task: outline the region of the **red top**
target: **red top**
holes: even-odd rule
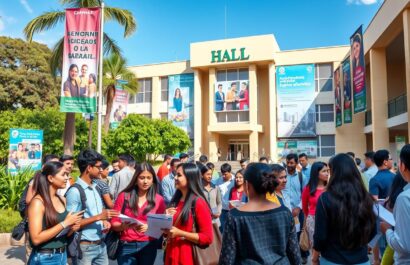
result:
[[[313,215],[314,217],[316,210],[316,205],[318,200],[320,196],[325,190],[325,188],[317,188],[315,193],[314,196],[311,196],[310,193],[310,189],[308,185],[304,188],[302,195],[302,207],[303,211],[306,216],[311,215]]]
[[[162,180],[162,179],[170,173],[170,170],[169,170],[167,165],[163,164],[162,164],[160,168],[158,170],[157,175],[160,180],[161,182]]]
[[[125,230],[120,233],[120,240],[129,242],[142,241],[147,241],[154,239],[150,238],[143,233],[140,233],[135,230],[131,228]],[[143,223],[147,223],[147,214],[144,214],[143,212],[147,206],[147,202],[145,202],[142,207],[138,211],[138,215],[135,215],[131,209],[127,203],[127,205],[124,210],[124,215],[137,219]],[[148,213],[161,214],[165,213],[166,206],[164,200],[160,195],[156,194],[155,201],[155,207]],[[124,192],[121,192],[115,202],[114,209],[120,212],[122,208],[124,201]],[[111,218],[111,224],[117,223],[121,223],[121,219],[117,217]]]
[[[231,189],[231,193],[230,200],[235,200],[242,201],[242,198],[244,194],[244,191],[238,192],[236,187],[234,187]]]
[[[244,110],[245,105],[249,108],[249,93],[247,88],[244,92],[244,98],[240,98],[239,100],[240,110]]]
[[[192,254],[192,242],[188,240],[180,238],[174,238],[169,241],[167,245],[165,260],[165,265],[194,265]],[[212,243],[213,237],[212,222],[211,213],[208,205],[202,198],[198,198],[196,204],[195,210],[196,220],[196,226],[198,229],[197,233],[199,234],[199,245],[208,245]],[[176,227],[184,231],[192,232],[193,224],[193,220],[191,212],[187,221],[184,225],[179,221]],[[184,203],[181,200],[177,206],[177,210],[173,218],[175,223],[183,207]]]

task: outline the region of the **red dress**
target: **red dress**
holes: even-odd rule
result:
[[[165,259],[165,265],[194,265],[192,254],[192,242],[185,239],[179,238],[174,238],[169,241],[168,242],[166,250]],[[196,222],[198,229],[197,233],[199,234],[199,245],[208,245],[212,243],[213,237],[212,222],[211,213],[207,203],[201,198],[198,198],[196,204],[195,210],[196,218]],[[184,225],[179,222],[176,227],[184,231],[192,232],[193,222],[192,214],[190,214],[188,220]],[[180,201],[177,207],[177,211],[174,217],[174,223],[175,223],[183,207],[184,203]]]

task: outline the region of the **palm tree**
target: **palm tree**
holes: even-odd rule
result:
[[[111,56],[103,61],[103,83],[105,88],[104,93],[106,100],[106,114],[104,120],[104,132],[108,132],[109,126],[110,112],[111,114],[115,93],[115,85],[119,79],[126,81],[127,83],[122,85],[123,89],[124,89],[131,94],[137,93],[139,86],[135,74],[126,68],[126,60],[116,53],[112,53]]]
[[[64,21],[65,15],[65,10],[53,11],[47,12],[35,18],[28,23],[24,29],[24,33],[27,40],[31,42],[35,33],[39,33],[55,27],[59,23]],[[128,37],[133,34],[136,30],[137,25],[135,19],[130,11],[124,9],[109,7],[104,7],[104,20],[109,21],[114,20],[124,27],[124,38]],[[66,115],[64,135],[64,154],[73,154],[75,138],[75,113],[67,113]],[[52,75],[55,76],[59,73],[61,73],[63,52],[64,38],[61,38],[56,44],[52,50],[52,56],[50,60],[50,70]],[[93,7],[100,6],[100,0],[60,0],[60,3],[68,8]],[[119,55],[121,51],[116,42],[104,33],[104,54],[114,53]]]

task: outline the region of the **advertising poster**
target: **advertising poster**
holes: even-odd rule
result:
[[[30,167],[34,170],[41,170],[42,163],[43,131],[41,130],[12,129],[10,128],[9,145],[8,170],[9,173],[14,174],[18,171],[25,168]]]
[[[189,136],[192,140],[194,136],[193,118],[194,112],[193,104],[194,98],[194,74],[182,74],[180,75],[173,75],[168,77],[169,96],[168,101],[168,119],[172,121],[174,125],[178,126],[185,131]]]
[[[360,26],[356,32],[351,36],[350,41],[351,48],[350,55],[351,65],[352,81],[353,93],[354,113],[357,113],[365,111],[367,106],[366,99],[366,84],[365,80],[366,76],[365,65],[364,50],[363,43],[362,26]]]
[[[63,65],[62,76],[61,98],[60,107],[61,112],[67,112],[90,113],[96,112],[97,73],[98,67],[100,28],[100,8],[81,8],[77,9],[66,9],[66,20],[64,40]]]
[[[334,107],[335,105],[335,112],[336,120],[335,124],[337,128],[338,127],[342,125],[342,101],[341,92],[340,71],[340,67],[334,71],[333,79],[334,83],[333,82],[334,90],[334,94],[335,102]]]
[[[342,62],[342,72],[343,94],[343,122],[346,123],[352,123],[352,98],[351,79],[350,62],[350,58],[347,58],[346,60]]]
[[[283,66],[277,66],[276,78],[277,100],[278,137],[312,137],[316,136],[315,98],[315,75],[314,64],[307,64],[305,65]]]
[[[110,128],[115,129],[119,126],[120,122],[125,118],[127,114],[128,98],[128,92],[124,90],[123,89],[121,85],[117,85],[115,88],[115,96],[113,102],[113,104],[110,116]]]
[[[249,80],[238,80],[236,81],[223,81],[215,83],[215,112],[232,111],[249,111]]]
[[[288,154],[293,153],[297,154],[304,153],[310,158],[315,158],[317,155],[317,140],[315,139],[306,140],[302,139],[294,140],[296,139],[284,139],[282,140],[278,140],[277,143],[277,155],[279,159],[285,159]]]

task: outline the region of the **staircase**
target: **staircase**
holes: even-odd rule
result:
[[[215,166],[215,170],[216,168],[217,172],[220,172],[221,165],[225,163],[227,163],[231,165],[232,169],[232,173],[236,173],[237,171],[241,169],[239,161],[219,161],[214,163]]]

